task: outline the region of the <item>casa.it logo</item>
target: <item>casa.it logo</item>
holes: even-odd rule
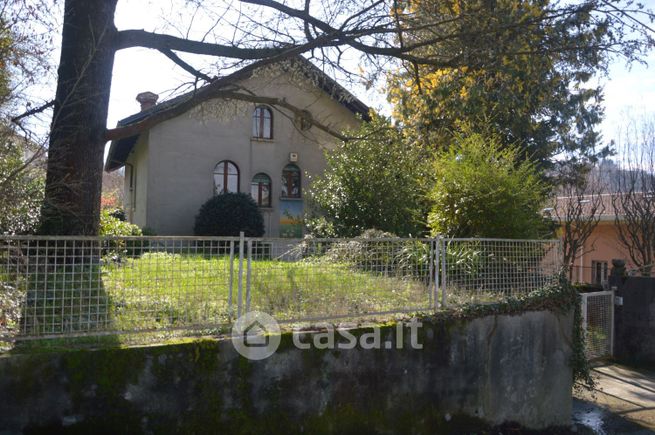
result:
[[[280,328],[276,320],[268,314],[256,311],[251,311],[238,318],[232,328],[232,341],[235,348],[239,354],[251,360],[263,360],[275,353],[281,341]]]
[[[336,328],[328,323],[315,325],[313,331],[293,330],[292,335],[292,343],[297,349],[304,350],[313,348],[318,349],[335,349],[346,350],[358,347],[362,349],[403,349],[408,341],[411,349],[423,349],[423,344],[419,342],[419,330],[422,326],[421,322],[413,319],[405,322],[398,322],[394,328],[382,328],[375,326],[360,329],[361,333],[355,334],[346,328]],[[251,311],[237,319],[232,329],[232,342],[237,352],[249,360],[263,360],[274,354],[280,345],[281,338],[279,325],[275,319],[268,314],[256,311]]]

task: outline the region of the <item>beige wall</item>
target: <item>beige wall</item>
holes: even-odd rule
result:
[[[148,191],[148,171],[149,167],[148,162],[148,133],[143,133],[139,139],[125,166],[125,175],[124,179],[125,191],[125,210],[129,221],[143,228],[147,226],[147,206],[146,202]]]
[[[213,173],[215,165],[222,160],[230,160],[236,163],[240,172],[240,192],[249,193],[251,179],[256,173],[263,172],[272,178],[272,208],[264,211],[268,235],[277,236],[279,224],[279,205],[281,173],[284,166],[289,163],[289,152],[296,152],[299,156],[297,164],[303,172],[302,182],[303,190],[308,188],[307,174],[320,174],[326,166],[322,148],[332,148],[339,141],[314,127],[304,133],[294,127],[293,116],[274,110],[274,136],[272,140],[251,139],[252,112],[255,104],[214,101],[156,126],[150,131],[148,140],[139,142],[128,161],[133,164],[137,161],[138,188],[147,181],[146,192],[138,190],[133,220],[137,225],[151,227],[158,235],[188,235],[193,233],[194,219],[201,205],[213,195]],[[309,83],[293,81],[285,74],[272,74],[268,73],[245,80],[242,85],[255,94],[283,98],[296,106],[309,110],[316,119],[338,130],[356,126],[358,122],[349,110]],[[145,169],[141,167],[143,162],[147,162]]]

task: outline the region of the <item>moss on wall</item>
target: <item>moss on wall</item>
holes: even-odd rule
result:
[[[424,350],[296,349],[290,333],[283,333],[277,353],[264,361],[250,361],[238,355],[229,341],[208,339],[159,346],[25,354],[0,358],[0,397],[12,397],[12,401],[0,401],[0,430],[40,433],[103,433],[263,433],[310,433],[490,433],[492,427],[508,420],[535,427],[567,423],[566,400],[570,401],[571,369],[567,362],[575,353],[571,348],[571,310],[578,300],[569,287],[559,286],[527,298],[510,300],[503,304],[455,309],[421,317],[425,327],[418,329]],[[382,324],[382,337],[395,335],[395,322]],[[360,328],[351,331],[357,338],[371,329]]]

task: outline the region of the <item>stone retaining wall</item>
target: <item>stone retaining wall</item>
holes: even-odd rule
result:
[[[572,372],[568,362],[571,352],[572,315],[557,315],[543,310],[514,316],[489,316],[470,321],[458,320],[424,323],[418,338],[424,349],[401,349],[299,350],[293,345],[291,333],[283,334],[280,349],[268,359],[254,362],[239,356],[229,340],[207,340],[164,346],[41,354],[12,355],[0,358],[0,433],[50,433],[57,431],[84,433],[355,433],[457,433],[474,431],[511,421],[533,429],[570,424]],[[383,328],[383,341],[395,339],[396,328],[390,324]],[[350,330],[356,336],[366,333],[366,329]],[[409,343],[409,329],[405,329],[405,344]]]

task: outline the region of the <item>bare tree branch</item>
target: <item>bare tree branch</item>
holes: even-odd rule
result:
[[[593,247],[587,248],[587,242],[597,226],[605,210],[605,206],[602,195],[603,187],[597,178],[585,177],[577,177],[577,179],[567,179],[560,188],[552,214],[562,231],[562,242],[563,264],[572,272],[571,267],[577,258],[592,250]]]
[[[196,77],[205,81],[210,84],[214,79],[205,74],[191,66],[170,50],[164,49],[159,49],[159,51],[185,70]]]
[[[281,54],[293,47],[284,46],[265,48],[243,48],[235,46],[203,42],[190,40],[169,35],[153,33],[142,30],[124,30],[118,32],[116,50],[137,47],[142,47],[160,50],[173,50],[196,54],[223,57],[228,58],[257,60]]]
[[[55,100],[51,100],[38,107],[29,110],[19,115],[15,116],[11,118],[11,122],[17,124],[21,120],[30,116],[43,112],[49,108],[54,106]]]
[[[650,118],[639,121],[632,120],[628,126],[625,133],[623,151],[621,158],[624,168],[614,173],[617,178],[618,191],[612,195],[612,202],[616,218],[617,237],[626,250],[634,264],[639,268],[644,276],[649,276],[655,263],[655,119]]]

